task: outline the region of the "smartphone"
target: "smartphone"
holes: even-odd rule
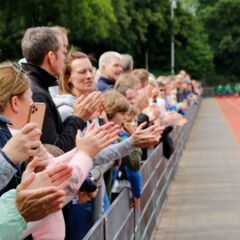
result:
[[[29,114],[28,119],[28,123],[33,122],[33,123],[37,123],[39,128],[42,129],[44,118],[45,117],[46,105],[45,103],[37,102],[33,102],[30,106]]]
[[[37,102],[33,102],[30,106],[28,118],[28,123],[33,122],[38,124],[38,128],[42,129],[44,118],[45,117],[46,105],[45,103]],[[45,170],[41,167],[36,167],[35,170],[35,172],[39,172],[43,170]],[[25,161],[26,166],[32,159],[32,157]],[[41,138],[40,134],[35,140],[40,140],[40,136]]]

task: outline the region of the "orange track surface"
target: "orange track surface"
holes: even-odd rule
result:
[[[240,143],[240,97],[216,97],[216,100],[220,107],[224,115],[226,120],[234,135],[239,145]]]

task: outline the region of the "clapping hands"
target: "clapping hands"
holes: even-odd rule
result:
[[[83,95],[78,98],[77,101],[74,106],[74,116],[76,116],[82,119],[86,122],[89,120],[94,118],[101,114],[102,111],[104,107],[104,103],[102,95],[102,93],[100,92],[95,91],[95,92],[90,93],[87,97]]]
[[[93,157],[98,154],[101,150],[109,145],[118,139],[119,137],[118,135],[120,131],[119,126],[111,122],[108,123],[100,127],[96,127],[94,123],[91,124],[87,130],[87,131],[84,137],[81,136],[81,131],[79,130],[77,135],[76,138],[76,142],[77,150],[80,151],[84,152],[91,157]]]

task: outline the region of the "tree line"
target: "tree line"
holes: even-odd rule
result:
[[[210,85],[218,81],[237,80],[240,70],[237,66],[238,62],[238,44],[240,40],[238,24],[240,24],[239,19],[240,0],[187,0],[178,0],[173,20],[170,14],[171,2],[167,0],[60,0],[56,1],[44,0],[11,0],[0,2],[0,61],[8,59],[12,60],[21,58],[21,39],[25,30],[29,27],[61,25],[69,30],[69,40],[72,45],[93,56],[97,59],[102,52],[109,50],[113,50],[123,53],[130,53],[134,58],[136,67],[145,67],[146,55],[147,53],[149,70],[156,74],[170,74],[171,56],[171,35],[174,34],[175,40],[176,64],[175,70],[186,69],[194,78],[199,79]]]

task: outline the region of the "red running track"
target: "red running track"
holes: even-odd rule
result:
[[[240,143],[240,97],[216,97],[216,100],[221,110],[224,115],[226,120],[234,135],[239,145]]]

